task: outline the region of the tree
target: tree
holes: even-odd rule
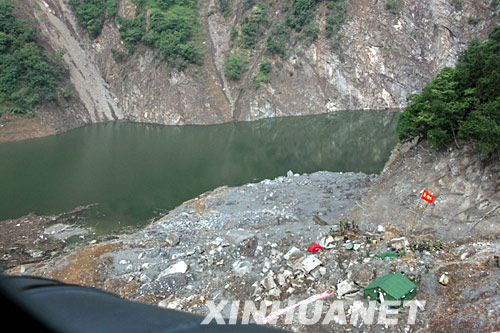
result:
[[[489,36],[488,40],[481,42],[477,39],[472,40],[465,51],[460,54],[456,68],[445,67],[430,83],[425,86],[420,94],[410,95],[408,105],[399,118],[397,129],[400,140],[404,141],[420,136],[429,141],[434,148],[444,147],[460,138],[473,142],[484,151],[500,149],[500,27],[495,27]]]

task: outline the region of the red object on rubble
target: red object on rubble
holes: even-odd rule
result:
[[[315,243],[316,244],[312,244],[308,249],[309,252],[314,253],[320,250],[322,250],[322,247],[319,245]]]
[[[427,190],[424,189],[421,198],[422,199],[432,204],[434,200],[435,196],[430,194]]]

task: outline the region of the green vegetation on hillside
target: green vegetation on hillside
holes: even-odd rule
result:
[[[158,51],[169,64],[181,70],[189,64],[196,64],[200,62],[201,56],[200,48],[195,41],[195,38],[199,24],[197,19],[198,9],[196,0],[132,0],[136,5],[136,18],[124,18],[117,15],[116,0],[69,0],[71,5],[80,24],[88,30],[91,36],[96,37],[100,34],[105,18],[116,19],[120,26],[119,33],[129,54],[133,54],[139,43],[143,43],[147,46]],[[122,62],[125,58],[124,51],[114,49],[113,54],[114,59]],[[150,24],[147,28],[145,18],[147,9],[150,11]]]
[[[246,15],[243,19],[243,22],[241,26],[241,47],[248,49],[253,49],[257,44],[262,36],[264,32],[263,28],[267,27],[268,21],[267,14],[267,10],[266,6],[261,3],[258,3],[252,7],[252,12],[250,17]]]
[[[223,64],[224,68],[225,75],[229,78],[233,80],[238,80],[240,79],[242,74],[247,70],[247,62],[244,58],[239,55],[231,54],[230,56],[225,59]]]
[[[428,84],[424,87],[422,93],[411,95],[407,107],[400,117],[398,123],[398,137],[404,141],[420,136],[428,140],[434,148],[446,146],[460,139],[468,140],[473,142],[484,151],[493,150],[500,150],[500,29],[498,25],[490,34],[488,40],[481,42],[476,38],[470,42],[467,49],[459,55],[459,59],[455,68],[446,67]]]
[[[314,19],[316,12],[316,4],[319,2],[316,0],[292,0],[292,8],[291,12],[286,16],[286,22],[288,26],[294,28],[298,31],[300,31],[305,27],[311,23]]]
[[[385,9],[391,12],[392,14],[397,15],[398,13],[396,6],[397,2],[397,0],[386,0],[385,5]]]
[[[34,109],[45,101],[55,100],[59,79],[63,69],[56,58],[50,58],[44,53],[37,40],[37,35],[34,29],[30,27],[28,23],[16,17],[13,13],[15,6],[11,1],[0,1],[0,113],[7,112],[22,114],[31,114]],[[67,87],[61,90],[65,98],[69,98],[71,94],[71,89]],[[59,57],[63,56],[63,51],[58,51]]]
[[[254,82],[255,88],[256,90],[260,87],[262,82],[269,83],[270,83],[270,79],[269,79],[268,75],[271,71],[272,67],[272,65],[269,61],[265,60],[259,66],[259,71],[256,75],[252,77],[252,81]]]
[[[230,13],[231,15],[231,10],[229,0],[217,0],[217,7],[218,9],[224,17],[229,17]]]
[[[115,17],[117,13],[117,5],[116,0],[70,0],[68,2],[73,9],[78,22],[87,29],[90,35],[95,38],[100,34],[105,19]]]
[[[284,24],[278,23],[271,31],[271,36],[269,36],[267,40],[265,45],[266,53],[272,55],[276,54],[283,58],[285,57],[285,52],[287,43],[289,42],[291,33],[289,29],[286,28]]]
[[[327,0],[326,5],[329,11],[329,13],[326,21],[325,30],[325,35],[329,38],[337,34],[340,30],[341,26],[346,20],[346,14],[347,12],[345,0]]]
[[[149,31],[142,39],[145,44],[158,51],[168,63],[181,70],[185,68],[188,64],[196,64],[200,62],[201,56],[201,52],[195,40],[196,33],[199,25],[197,17],[197,5],[196,0],[149,0],[151,1],[137,0],[145,4],[151,11]]]
[[[128,19],[120,17],[118,17],[118,21],[120,25],[119,30],[120,36],[123,42],[125,47],[129,52],[129,53],[133,53],[137,47],[137,43],[141,42],[146,33],[145,18],[143,13],[137,17]]]

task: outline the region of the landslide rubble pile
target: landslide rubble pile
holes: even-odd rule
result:
[[[313,325],[304,325],[296,316],[291,324],[280,319],[273,325],[290,330],[311,332],[358,329],[372,331],[388,329],[395,331],[431,330],[462,326],[474,329],[496,329],[500,306],[500,269],[496,255],[500,254],[500,242],[475,240],[459,243],[437,239],[431,234],[413,234],[388,223],[369,230],[361,230],[355,221],[347,220],[346,216],[377,178],[363,174],[318,172],[310,175],[300,175],[289,172],[287,176],[234,188],[222,187],[182,204],[167,215],[139,232],[83,249],[79,253],[22,268],[25,273],[56,278],[69,282],[93,286],[119,294],[129,299],[155,304],[163,307],[206,315],[208,301],[234,300],[262,302],[270,306],[273,301],[280,301],[283,308],[293,301],[299,302],[316,294],[330,291],[332,295],[324,299],[323,316],[335,300],[345,300],[346,325],[333,321],[323,326],[321,321]],[[415,325],[407,325],[408,308],[399,309],[399,324],[393,328],[376,324],[368,326],[361,321],[351,324],[352,302],[363,299],[363,288],[379,277],[392,272],[402,272],[417,285],[417,299],[425,301],[417,316]],[[307,250],[315,242],[323,249],[313,253]],[[376,256],[387,252],[394,255],[381,259]],[[223,309],[223,315],[229,316],[229,306]]]

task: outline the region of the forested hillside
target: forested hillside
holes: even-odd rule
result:
[[[0,113],[6,112],[32,115],[35,108],[48,101],[55,101],[58,94],[68,99],[71,97],[71,87],[61,87],[61,77],[64,71],[61,59],[64,51],[60,49],[56,56],[50,56],[42,48],[38,39],[38,32],[25,21],[16,17],[13,12],[15,5],[10,1],[0,1]]]
[[[418,136],[428,139],[434,147],[440,147],[452,144],[459,145],[457,140],[461,139],[472,140],[484,151],[500,148],[500,27],[498,26],[489,34],[489,39],[483,42],[476,38],[471,41],[467,49],[459,55],[459,59],[455,68],[446,67],[428,84],[424,87],[422,93],[410,96],[410,103],[401,116],[398,127],[399,138],[403,140],[408,140]]]

